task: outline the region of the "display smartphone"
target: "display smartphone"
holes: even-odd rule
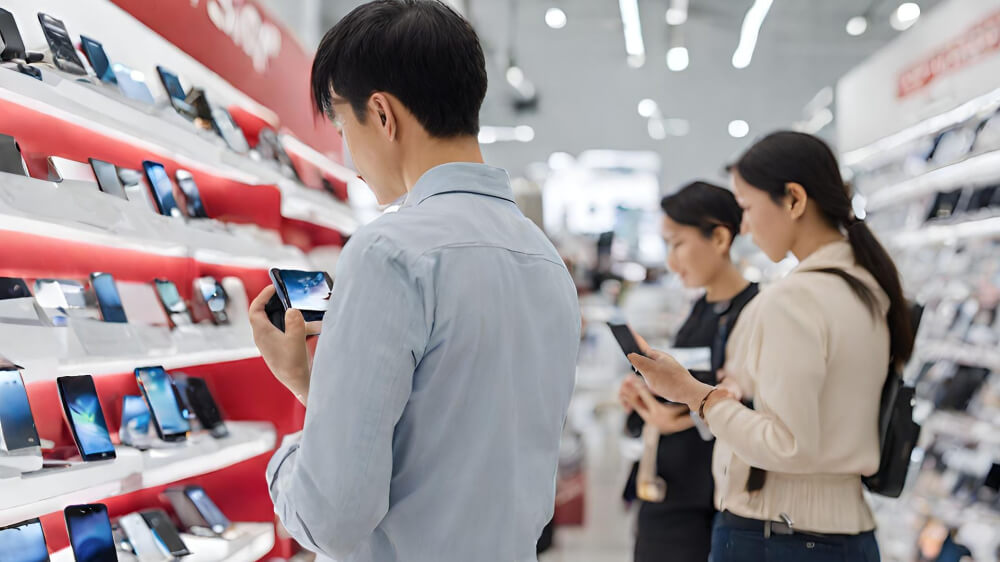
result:
[[[89,162],[97,179],[98,185],[102,192],[127,200],[128,199],[123,185],[119,178],[116,166],[108,162],[90,158]]]
[[[18,367],[4,360],[0,365],[0,444],[4,450],[11,452],[40,446],[40,442],[24,383]]]
[[[136,368],[135,374],[140,389],[148,407],[154,427],[158,436],[162,441],[173,442],[184,440],[191,429],[186,416],[182,410],[175,385],[169,374],[161,366]]]
[[[166,562],[172,558],[169,553],[161,549],[158,539],[140,513],[132,513],[119,518],[118,525],[124,532],[139,562]]]
[[[27,55],[26,50],[15,19],[12,14],[8,11],[0,9],[0,60],[6,61],[14,59],[25,59]]]
[[[180,213],[174,194],[174,185],[162,164],[150,161],[143,161],[143,169],[152,191],[152,194],[159,213],[166,216],[172,216]]]
[[[644,355],[641,351],[637,342],[631,330],[627,324],[615,324],[608,321],[608,325],[626,357],[634,353],[640,355]],[[632,368],[635,373],[641,375],[637,369],[633,366]]]
[[[127,323],[127,318],[123,307],[122,302],[112,274],[95,272],[90,275],[91,283],[94,289],[103,320],[106,322],[121,323]]]
[[[20,149],[15,139],[9,135],[0,134],[0,172],[24,176],[28,174],[21,153]]]
[[[67,30],[63,22],[45,13],[38,13],[38,18],[51,51],[54,63],[59,69],[72,74],[86,75],[87,71],[78,57]]]
[[[291,159],[285,150],[275,131],[267,127],[263,127],[258,135],[258,150],[263,149],[263,153],[266,158],[272,159],[278,162],[284,174],[297,179],[301,179],[298,174]]]
[[[173,282],[163,279],[155,279],[153,283],[160,301],[163,307],[174,326],[191,324],[191,317],[189,311],[185,302],[180,295],[176,286]]]
[[[165,493],[170,502],[182,525],[195,534],[208,535],[221,535],[231,527],[231,523],[207,494],[201,486],[192,485],[188,486],[168,488]]]
[[[117,562],[117,557],[113,533],[106,506],[102,504],[88,504],[86,505],[69,505],[64,510],[64,516],[72,549],[76,562]]]
[[[221,284],[215,278],[210,276],[195,279],[195,298],[200,300],[199,306],[204,309],[211,321],[215,324],[228,324],[229,320],[226,310],[228,303],[228,296]]]
[[[99,80],[106,83],[117,85],[117,79],[113,70],[109,59],[101,43],[91,38],[81,35],[80,37],[82,50],[90,65],[93,69]]]
[[[249,145],[246,139],[243,131],[233,119],[230,113],[225,107],[211,106],[212,125],[217,134],[226,142],[230,149],[238,153],[244,154],[249,151]]]
[[[101,407],[93,380],[90,375],[58,377],[56,381],[59,395],[68,424],[84,461],[92,461],[112,459],[116,458],[115,448],[111,440],[104,414]]]
[[[212,107],[208,100],[207,96],[203,90],[199,88],[192,88],[187,95],[185,101],[192,109],[195,117],[203,121],[207,126],[212,120]]]
[[[125,435],[144,436],[148,434],[150,422],[150,412],[142,396],[132,395],[124,395],[122,401],[121,427],[127,430],[119,433],[123,436]],[[131,446],[141,448],[137,442],[127,442],[125,438],[122,443]]]
[[[195,182],[191,173],[185,170],[178,170],[174,176],[185,200],[185,207],[187,216],[194,218],[208,218],[197,184]]]
[[[144,80],[144,75],[140,72],[135,71],[128,67],[118,63],[114,63],[112,67],[119,89],[123,95],[131,99],[152,105],[155,105],[155,100]]]
[[[19,278],[0,277],[0,300],[26,298],[32,297],[31,293],[23,279]]]
[[[50,560],[42,526],[39,519],[36,518],[0,528],[0,559],[15,562],[46,562]]]
[[[306,322],[322,320],[328,306],[332,293],[333,281],[328,273],[320,271],[285,270],[274,268],[269,271],[270,278],[276,289],[276,293],[281,303],[285,309],[293,308],[301,311]]]
[[[168,99],[172,107],[180,114],[186,118],[193,120],[196,116],[194,108],[186,101],[187,95],[177,75],[161,66],[157,66],[156,69],[161,82],[168,96]]]
[[[191,552],[186,546],[179,534],[177,529],[166,513],[161,509],[149,509],[138,512],[139,513],[153,533],[161,550],[176,558],[191,554]]]
[[[185,391],[187,402],[203,427],[210,432],[213,437],[220,438],[228,435],[228,431],[222,417],[220,410],[211,393],[205,380],[201,378],[188,376]]]

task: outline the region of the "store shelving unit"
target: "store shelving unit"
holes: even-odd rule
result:
[[[69,504],[90,503],[114,496],[181,480],[225,468],[269,451],[275,446],[276,434],[272,424],[261,422],[226,422],[231,435],[220,439],[214,439],[207,435],[198,435],[180,446],[142,451],[122,446],[116,448],[117,458],[113,460],[79,464],[66,468],[50,468],[11,479],[0,479],[0,485],[5,491],[0,500],[0,526],[58,511]]]

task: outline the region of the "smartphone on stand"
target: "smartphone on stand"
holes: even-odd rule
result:
[[[64,516],[73,553],[76,562],[115,562],[117,558],[113,533],[106,506],[102,504],[88,504],[86,505],[69,505],[64,510]]]
[[[196,117],[194,109],[186,100],[187,95],[177,75],[161,66],[157,66],[156,69],[161,82],[167,94],[169,102],[176,112],[190,120]]]
[[[170,376],[161,366],[139,368],[135,369],[135,375],[150,413],[158,437],[164,442],[176,442],[185,440],[191,430],[190,425],[185,414],[182,410],[174,383]]]
[[[96,295],[102,318],[105,322],[120,323],[127,323],[127,319],[117,287],[111,274],[96,272],[91,274],[90,279]]]
[[[5,362],[0,365],[0,444],[1,448],[9,452],[38,447],[40,442],[26,390],[21,374],[16,365]]]
[[[153,282],[159,299],[174,327],[184,325],[190,325],[192,321],[190,313],[184,300],[180,295],[176,286],[173,282],[163,279],[155,279]]]
[[[6,556],[11,556],[11,560],[19,562],[49,562],[49,557],[43,529],[39,519],[36,518],[0,528],[0,554],[7,560]]]
[[[0,300],[12,299],[29,298],[32,296],[30,291],[24,280],[20,278],[0,277]]]
[[[217,325],[229,324],[229,319],[226,310],[228,303],[228,295],[222,286],[214,277],[208,276],[194,280],[194,301],[200,312],[198,321],[206,319]]]
[[[192,174],[185,170],[178,170],[175,175],[177,184],[186,200],[186,213],[188,217],[195,218],[208,218],[198,187],[193,178]]]
[[[19,146],[14,138],[8,135],[0,134],[0,172],[23,176],[27,176],[27,170]]]
[[[77,54],[64,23],[60,20],[44,13],[38,13],[38,18],[51,51],[53,60],[57,68],[66,72],[73,74],[86,76],[87,72]]]
[[[56,381],[58,393],[66,419],[78,449],[84,461],[96,461],[116,458],[115,448],[111,440],[108,428],[92,377],[87,375],[57,377]]]
[[[148,437],[150,421],[150,412],[143,397],[136,395],[124,395],[122,402],[122,410],[119,434],[122,444],[144,450],[149,448]]]
[[[171,558],[170,554],[161,549],[156,536],[140,513],[132,513],[119,518],[118,525],[124,532],[139,562],[168,562]]]
[[[89,63],[95,72],[99,80],[108,84],[117,85],[118,82],[109,59],[101,43],[86,36],[80,35],[82,50]]]
[[[149,509],[140,511],[139,513],[152,531],[160,548],[171,556],[177,558],[192,554],[180,536],[176,527],[166,513],[161,509]]]
[[[177,204],[174,192],[174,185],[162,164],[150,161],[143,161],[143,169],[150,186],[154,200],[156,204],[158,212],[165,216],[181,215],[182,214]]]
[[[209,536],[219,536],[231,527],[231,522],[214,503],[201,486],[191,485],[179,487],[168,488],[165,493],[183,526],[194,534]]]
[[[203,427],[210,432],[213,437],[220,438],[227,436],[228,432],[219,408],[210,391],[206,382],[203,378],[189,376],[186,381],[185,390],[187,401],[196,416]]]
[[[90,158],[89,162],[97,179],[98,185],[102,192],[127,200],[125,189],[118,175],[115,165],[107,162]]]

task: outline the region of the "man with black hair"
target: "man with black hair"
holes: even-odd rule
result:
[[[287,311],[284,333],[271,326],[263,309],[274,288],[264,290],[250,307],[255,340],[272,372],[308,407],[302,436],[286,440],[270,462],[267,475],[275,510],[292,536],[308,548],[341,561],[535,561],[535,542],[552,513],[559,440],[574,381],[580,319],[574,283],[552,244],[516,207],[506,171],[484,165],[477,140],[478,115],[487,87],[484,54],[471,24],[443,3],[427,0],[377,0],[355,9],[324,36],[311,70],[315,107],[337,123],[358,169],[382,204],[403,200],[398,212],[385,215],[358,231],[345,246],[336,270],[336,284],[310,371],[305,336],[316,328],[305,324],[299,311]]]

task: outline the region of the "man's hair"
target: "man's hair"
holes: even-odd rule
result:
[[[332,88],[352,105],[358,119],[364,122],[366,102],[374,92],[386,92],[398,98],[431,136],[441,138],[478,134],[480,109],[487,90],[485,59],[477,34],[468,21],[447,5],[435,0],[374,0],[355,9],[328,31],[318,47],[310,75],[314,108],[328,116],[334,115]]]

